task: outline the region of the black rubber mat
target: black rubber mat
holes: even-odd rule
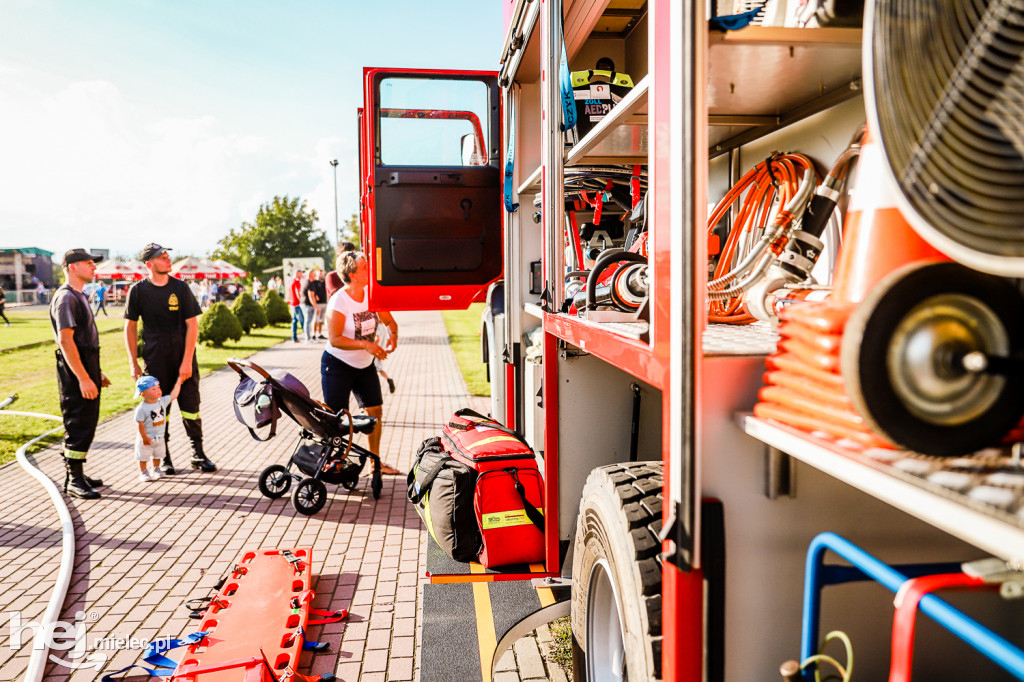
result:
[[[480,641],[476,619],[477,612],[472,583],[445,583],[441,584],[427,584],[424,588],[420,682],[449,682],[453,680],[481,680]],[[476,584],[488,590],[495,643],[500,642],[505,634],[529,616],[542,608],[537,591],[529,580],[485,582]],[[553,592],[558,601],[569,599],[569,588],[559,588]],[[487,651],[487,662],[491,661],[493,654]]]
[[[420,678],[421,682],[448,682],[454,680],[482,680],[472,584],[453,584],[428,584],[424,586]]]

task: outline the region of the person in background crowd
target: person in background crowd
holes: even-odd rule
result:
[[[99,417],[100,391],[111,384],[101,371],[99,337],[90,305],[82,291],[84,285],[93,279],[97,263],[103,259],[82,249],[72,249],[65,253],[62,262],[65,281],[57,290],[50,306],[50,319],[57,347],[57,380],[61,411],[65,428],[63,457],[67,473],[64,488],[65,493],[81,499],[98,499],[101,495],[94,489],[103,485],[102,481],[86,476],[84,470],[88,453],[93,441]]]
[[[171,392],[180,376],[182,384],[177,400],[186,434],[191,442],[193,453],[191,459],[192,468],[207,473],[216,471],[216,466],[204,453],[200,401],[198,366],[195,351],[198,334],[198,318],[201,313],[198,303],[188,287],[183,281],[170,276],[171,260],[167,249],[152,242],[144,248],[140,256],[149,271],[148,277],[132,286],[128,294],[125,312],[124,340],[132,378],[136,381],[144,374],[138,363],[137,323],[141,319],[143,323],[143,357],[147,374],[156,377],[167,394]],[[169,420],[165,425],[163,473],[169,475],[176,474],[169,452]]]
[[[259,301],[262,295],[262,290],[263,286],[258,277],[254,277],[252,285],[253,297],[255,300]]]
[[[0,285],[0,315],[3,319],[6,327],[12,326],[9,320],[6,316],[4,312],[6,301],[6,294],[4,289],[2,285]]]
[[[100,280],[93,289],[92,296],[96,306],[94,313],[94,317],[98,315],[101,310],[103,311],[105,317],[109,316],[105,307],[105,302],[107,291],[106,285]]]
[[[193,280],[189,285],[190,290],[193,294],[193,295],[199,303],[201,308],[205,309],[208,305],[208,297],[207,288],[201,284],[198,280]]]
[[[325,277],[326,292],[328,301],[332,297],[335,292],[343,286],[342,278],[337,271],[343,254],[356,251],[356,245],[348,240],[339,244],[336,250],[336,258],[335,265],[336,269],[328,273]]]
[[[349,408],[350,395],[354,394],[359,404],[368,415],[378,420],[374,430],[369,435],[369,450],[379,454],[382,428],[382,396],[380,382],[373,364],[375,359],[384,359],[397,347],[398,327],[392,315],[387,311],[369,312],[366,287],[368,282],[368,268],[364,255],[355,251],[343,253],[338,261],[339,273],[346,284],[330,298],[327,314],[328,342],[321,359],[321,377],[324,400],[334,412]],[[391,330],[386,348],[375,342],[379,320]],[[400,474],[395,467],[381,462],[382,472],[386,474]]]
[[[292,341],[297,343],[299,340],[297,334],[298,327],[302,327],[305,332],[304,321],[304,313],[301,304],[301,291],[303,280],[303,269],[296,269],[288,291],[288,303],[292,311]]]
[[[303,279],[300,289],[299,296],[303,314],[303,320],[305,341],[310,344],[314,339],[313,332],[315,312],[315,307],[310,290],[310,283],[314,277],[316,272],[316,267],[309,272],[307,277]]]
[[[311,279],[309,287],[310,295],[310,301],[314,309],[313,334],[313,338],[317,340],[327,340],[323,333],[323,325],[327,299],[326,290],[326,285],[323,279],[323,270],[316,269],[311,272]]]
[[[45,285],[39,280],[36,286],[36,290],[38,302],[43,304],[47,303],[47,290]]]

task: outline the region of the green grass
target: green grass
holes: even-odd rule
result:
[[[450,343],[455,353],[458,365],[471,395],[490,396],[490,385],[487,379],[486,367],[481,361],[480,324],[484,303],[473,303],[467,310],[442,311]]]
[[[9,409],[30,412],[59,415],[54,352],[55,346],[52,339],[38,346],[12,350],[0,350],[0,400],[17,392],[19,398]],[[112,383],[101,395],[101,419],[134,407],[137,402],[133,397],[134,389],[121,334],[113,332],[101,334],[101,368]],[[228,342],[221,349],[200,345],[197,351],[201,377],[225,366],[228,357],[245,357],[290,338],[290,328],[283,325],[254,331],[237,342]],[[0,418],[0,464],[11,460],[19,447],[32,438],[60,424],[42,419],[9,416]],[[101,329],[107,325],[102,316],[99,321]],[[9,331],[15,327],[7,328],[0,326],[0,332]],[[21,324],[28,326],[32,323],[28,321],[23,320]],[[125,439],[130,438],[133,434],[125,434]],[[13,325],[15,318],[9,313]],[[120,328],[121,320],[115,323]],[[14,313],[20,316],[20,310]]]
[[[53,334],[47,306],[34,305],[29,307],[5,308],[5,314],[11,322],[11,327],[3,327],[0,319],[0,351],[31,344],[52,342]],[[123,328],[123,307],[114,307],[107,304],[107,308],[110,312],[110,316],[97,318],[97,328],[101,334]],[[101,337],[104,343],[107,337]]]
[[[548,624],[552,637],[551,649],[548,653],[548,659],[558,664],[566,674],[568,679],[572,681],[572,637],[571,620],[569,616],[565,616]]]

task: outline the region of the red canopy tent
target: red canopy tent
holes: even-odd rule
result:
[[[144,267],[141,270],[132,263],[125,263],[115,260],[104,260],[96,268],[95,276],[97,279],[114,280],[141,280],[148,274]]]
[[[213,263],[205,259],[191,257],[187,257],[175,263],[172,267],[171,274],[180,279],[215,279],[226,278],[224,271]]]
[[[247,276],[247,272],[223,260],[217,260],[212,262],[213,264],[227,273],[227,278],[242,278]]]

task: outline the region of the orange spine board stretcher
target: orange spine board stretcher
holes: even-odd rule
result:
[[[248,551],[243,554],[203,616],[200,629],[211,633],[199,643],[189,646],[171,678],[173,682],[318,682],[320,676],[301,676],[296,673],[310,611],[312,564],[311,550],[307,548],[281,548]]]

